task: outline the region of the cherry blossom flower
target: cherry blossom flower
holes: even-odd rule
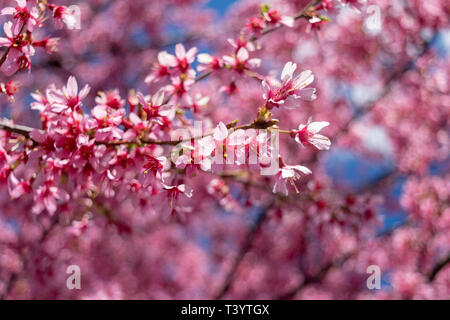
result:
[[[218,58],[205,53],[203,53],[197,55],[197,60],[200,64],[197,68],[197,72],[201,72],[209,70],[213,71],[214,70],[218,70],[222,68],[223,66],[223,62]]]
[[[183,150],[189,152],[180,156],[176,159],[175,164],[177,168],[182,169],[186,169],[188,175],[193,176],[198,168],[204,171],[210,171],[212,164],[211,154],[214,149],[214,145],[210,143],[210,139],[201,139],[196,142],[195,147],[185,144],[182,145]]]
[[[25,194],[29,194],[33,191],[31,183],[31,181],[20,180],[20,181],[17,179],[13,173],[12,172],[9,176],[8,185],[10,195],[12,199],[16,199],[19,198]]]
[[[332,10],[335,6],[335,0],[323,0],[317,5],[316,10],[323,10],[328,11]]]
[[[68,7],[64,6],[60,6],[49,4],[48,7],[53,13],[53,17],[55,21],[56,27],[60,29],[65,25],[69,30],[78,29],[80,23],[79,18],[80,20],[79,13],[79,8],[75,6]]]
[[[3,167],[8,164],[11,160],[11,158],[7,151],[1,146],[0,147],[0,167]]]
[[[7,95],[10,101],[10,102],[14,102],[14,96],[18,90],[19,86],[19,84],[17,81],[11,80],[6,83],[0,83],[0,92],[1,92]]]
[[[99,92],[97,97],[95,98],[95,102],[96,102],[98,106],[106,107],[114,109],[119,109],[123,107],[125,103],[125,101],[120,97],[119,92],[118,90],[110,90],[112,91],[103,92]]]
[[[308,20],[309,23],[307,27],[306,32],[308,33],[312,31],[319,31],[323,25],[327,23],[328,21],[328,19],[323,18],[315,16]]]
[[[152,119],[152,121],[156,121],[157,123],[162,124],[162,119],[160,118],[166,117],[172,119],[175,114],[175,110],[172,105],[164,104],[164,97],[165,95],[163,90],[160,90],[152,96],[144,96],[140,91],[137,95],[138,100],[143,107],[143,109],[146,113],[148,119]]]
[[[266,166],[272,155],[271,145],[268,143],[269,135],[266,131],[260,132],[254,129],[246,130],[238,129],[229,135],[227,142],[227,147],[235,152],[236,158],[236,164],[255,164],[259,163],[260,166]]]
[[[148,83],[157,82],[164,78],[165,76],[169,76],[171,73],[170,68],[176,67],[178,63],[176,57],[170,54],[166,51],[162,51],[158,53],[158,63],[156,63],[154,67],[154,71],[145,78],[145,83]]]
[[[190,64],[194,62],[196,55],[198,51],[196,47],[191,48],[187,52],[182,44],[177,44],[175,47],[175,56],[163,51],[158,54],[158,63],[155,65],[153,73],[152,73],[145,78],[145,82],[148,83],[157,82],[166,76],[173,75],[171,71],[172,68],[176,68],[179,73],[183,73],[187,74],[189,78],[195,78],[195,71],[191,68]]]
[[[204,96],[200,93],[196,93],[193,97],[190,95],[186,95],[184,100],[186,104],[185,108],[187,108],[191,109],[195,113],[200,113],[207,105],[210,100],[209,96]]]
[[[304,166],[298,165],[292,166],[284,164],[284,163],[280,157],[280,166],[279,171],[276,176],[276,181],[273,187],[273,193],[281,193],[287,196],[288,192],[287,183],[289,182],[295,189],[297,193],[299,192],[295,183],[300,177],[300,173],[305,174],[312,174],[311,170]]]
[[[15,17],[14,24],[18,24],[12,28],[15,30],[20,30],[24,24],[26,25],[26,29],[32,33],[36,27],[40,25],[39,18],[39,10],[37,7],[37,0],[16,0],[17,4],[17,7],[6,7],[1,10],[1,15],[11,15]]]
[[[164,89],[172,95],[174,95],[178,98],[182,98],[186,92],[188,92],[190,89],[195,83],[195,73],[191,68],[186,75],[187,76],[182,78],[178,77],[173,77],[172,80],[172,84],[168,85]]]
[[[81,218],[83,219],[79,220],[76,220],[72,221],[72,223],[69,229],[68,228],[68,233],[69,233],[77,237],[81,235],[88,227],[90,223],[90,215],[86,214]]]
[[[33,41],[33,46],[36,48],[40,47],[43,48],[50,54],[57,51],[57,48],[60,38],[53,38],[47,37],[42,40],[37,41]]]
[[[310,144],[314,146],[320,150],[328,150],[331,145],[330,139],[325,136],[318,134],[319,131],[325,127],[329,126],[329,122],[312,122],[312,118],[309,118],[307,124],[300,124],[297,130],[291,130],[291,136],[295,137],[295,141],[304,147],[304,144]]]
[[[305,88],[314,81],[314,77],[311,71],[307,70],[294,77],[294,73],[297,67],[296,63],[288,62],[284,67],[281,76],[281,82],[275,79],[263,80],[262,84],[264,91],[263,98],[267,100],[266,107],[270,109],[274,107],[279,107],[282,105],[287,108],[295,108],[299,106],[294,104],[295,100],[298,99],[309,101],[316,99],[316,88]]]
[[[185,184],[173,185],[169,185],[162,183],[161,182],[162,187],[167,191],[167,196],[169,200],[169,204],[172,209],[175,209],[175,205],[178,199],[180,194],[184,194],[187,198],[191,198],[193,194],[193,189],[188,186]]]
[[[281,16],[278,12],[277,10],[271,10],[263,12],[264,19],[271,24],[276,25],[276,26],[282,24],[289,27],[293,27],[295,21],[293,17],[287,16]]]
[[[67,192],[60,188],[54,185],[52,181],[47,181],[40,187],[35,191],[34,198],[35,204],[32,209],[33,214],[38,214],[45,210],[51,215],[55,214],[58,206],[58,201],[64,202],[68,201],[70,197]]]
[[[246,24],[246,27],[251,33],[256,34],[260,34],[260,33],[265,27],[265,21],[263,17],[251,17],[249,23]]]
[[[260,11],[253,0],[241,0],[218,20],[196,0],[155,1],[147,11],[149,0],[77,1],[86,16],[82,32],[59,32],[59,53],[36,58],[31,69],[32,55],[56,49],[49,22],[76,28],[77,13],[48,1],[38,1],[38,24],[28,15],[35,0],[13,5],[3,17],[9,30],[3,36],[2,72],[26,71],[0,81],[0,100],[14,97],[18,104],[2,106],[2,114],[15,120],[0,119],[0,299],[87,299],[95,297],[142,299],[228,298],[233,299],[285,298],[296,299],[448,299],[450,209],[448,205],[450,176],[446,174],[450,142],[448,131],[450,76],[449,60],[440,49],[448,27],[448,0],[409,1],[407,6],[384,0],[371,1],[384,19],[377,37],[363,28],[372,17],[345,9],[363,1],[274,1],[276,11],[264,4]],[[393,164],[382,181],[358,164],[358,181],[347,181],[339,163],[324,162],[317,151],[330,149],[330,142],[321,133],[328,123],[310,121],[293,128],[311,115],[313,119],[330,119],[330,133],[344,151],[354,153],[376,165]],[[294,63],[288,63],[279,80],[273,80],[272,68],[285,65],[287,57],[313,71],[321,99],[289,113],[272,108],[302,104],[301,98],[315,99],[311,73],[298,83]],[[99,94],[87,97],[77,90],[52,84],[71,69]],[[177,48],[173,55],[158,49],[168,47],[178,37],[207,48],[209,53],[188,58],[190,50]],[[83,273],[83,290],[65,290],[67,264],[79,264]],[[388,274],[380,290],[366,290],[366,267],[375,265]],[[298,28],[284,28],[283,20],[283,14],[299,19]],[[256,73],[249,61],[254,57],[261,58],[261,67]],[[156,63],[149,74],[142,68],[156,56]],[[292,147],[293,138],[302,146],[315,146],[310,151]],[[392,208],[403,213],[388,225]],[[198,133],[195,121],[201,119],[204,132]],[[317,39],[306,33],[304,27],[317,31]],[[309,278],[317,279],[312,286],[301,286]],[[265,99],[258,84],[265,78]],[[258,236],[245,242],[257,226]],[[282,158],[304,166],[286,165]],[[270,132],[279,138],[273,147]],[[235,60],[246,50],[248,58]],[[284,197],[295,190],[302,195]],[[16,81],[20,81],[20,90],[15,93]],[[389,189],[398,190],[393,198]]]
[[[13,25],[12,21],[7,21],[3,27],[6,37],[8,38],[0,37],[0,47],[10,47],[6,60],[1,67],[3,71],[6,75],[10,75],[14,74],[17,70],[22,69],[30,69],[31,63],[29,57],[34,55],[35,51],[32,45],[28,41],[24,41],[19,29]]]
[[[232,95],[238,92],[239,90],[238,86],[237,86],[235,81],[231,81],[228,85],[224,86],[222,86],[219,90],[219,92],[225,92],[229,94],[230,95]]]
[[[232,69],[237,71],[237,72],[241,73],[250,68],[256,68],[260,66],[261,62],[260,58],[255,58],[249,59],[249,54],[247,50],[243,47],[241,47],[237,52],[237,54],[232,57],[230,56],[224,56],[223,59],[225,63],[229,65]]]
[[[255,51],[257,48],[253,42],[247,40],[244,36],[240,35],[236,40],[229,38],[227,40],[230,45],[234,48],[236,53],[242,48],[244,48],[250,52]]]
[[[47,98],[51,106],[53,112],[61,112],[69,109],[72,110],[76,110],[80,108],[82,104],[82,100],[87,96],[90,90],[90,85],[85,85],[78,93],[78,85],[76,80],[74,76],[70,76],[67,82],[67,85],[60,90],[55,88],[51,89],[47,92]]]
[[[166,157],[156,157],[145,155],[145,161],[143,167],[143,171],[140,177],[140,181],[144,187],[149,186],[154,180],[157,177],[162,180],[161,174],[163,169],[168,165]]]
[[[176,66],[181,72],[185,72],[186,71],[190,68],[190,64],[194,62],[196,55],[198,51],[196,47],[190,48],[187,52],[182,44],[177,44],[175,48],[175,52],[177,61],[177,66]]]

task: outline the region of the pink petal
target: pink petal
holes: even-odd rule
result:
[[[181,44],[177,44],[175,48],[176,57],[181,60],[182,58],[183,60],[186,56],[186,52],[184,46]]]
[[[228,134],[228,130],[226,126],[222,123],[224,122],[220,122],[214,131],[214,139],[218,141],[222,141],[227,138]]]
[[[70,76],[67,83],[67,86],[66,86],[64,91],[67,96],[72,97],[76,97],[78,92],[78,87],[76,79],[74,76]]]

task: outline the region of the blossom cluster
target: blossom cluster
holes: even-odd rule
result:
[[[448,128],[450,68],[446,53],[450,8],[446,0],[394,2],[385,0],[272,0],[270,5],[251,0],[236,1],[220,19],[202,0],[165,0],[152,2],[150,11],[147,0],[77,1],[75,8],[70,1],[18,1],[15,7],[7,0],[1,3],[5,30],[0,87],[2,117],[0,121],[0,298],[95,299],[209,299],[214,298],[251,299],[384,299],[449,298],[448,170],[449,138]],[[78,265],[82,273],[82,290],[70,290],[66,288],[67,266]],[[366,286],[368,266],[378,266],[382,274],[381,289],[373,290]],[[32,57],[39,46],[53,53]],[[82,30],[78,30],[79,14],[83,16]],[[51,26],[67,28],[50,33]]]
[[[43,27],[46,20],[51,17],[57,28],[62,28],[64,24],[68,29],[76,29],[79,25],[79,13],[75,7],[70,8],[53,4],[46,1],[32,0],[16,0],[17,5],[3,8],[0,14],[11,18],[3,24],[4,37],[0,37],[0,47],[5,47],[6,49],[2,58],[1,69],[3,73],[9,76],[20,70],[31,70],[31,57],[35,54],[36,48],[42,48],[49,52],[53,52],[56,48],[58,38],[53,38],[48,36],[38,40],[34,38],[33,33],[38,29]]]

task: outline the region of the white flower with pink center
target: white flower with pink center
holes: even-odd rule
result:
[[[293,130],[291,133],[292,136],[295,136],[295,141],[303,147],[307,144],[311,144],[319,150],[327,150],[331,147],[331,142],[329,138],[317,133],[322,129],[329,126],[329,122],[322,121],[320,122],[312,122],[311,117],[306,124],[300,124],[297,130]]]
[[[281,82],[275,79],[263,80],[262,84],[264,91],[263,98],[267,101],[265,106],[269,109],[275,107],[279,107],[282,105],[287,108],[295,108],[299,106],[294,101],[298,99],[306,101],[311,101],[316,99],[316,88],[307,88],[314,80],[314,76],[310,70],[303,71],[298,75],[294,77],[294,73],[297,67],[297,64],[291,62],[287,62],[284,67],[281,76]]]
[[[280,157],[280,166],[279,171],[276,175],[276,181],[273,187],[273,193],[281,193],[286,196],[289,194],[288,190],[287,185],[289,182],[298,194],[299,192],[295,183],[301,176],[301,174],[310,174],[313,172],[309,168],[299,165],[292,166],[286,165]]]

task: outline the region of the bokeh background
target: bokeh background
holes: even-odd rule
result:
[[[447,264],[450,251],[449,171],[450,43],[450,4],[444,0],[423,1],[409,0],[401,1],[373,0],[364,5],[361,13],[351,7],[322,12],[331,21],[313,29],[305,19],[297,21],[294,28],[283,28],[260,39],[261,49],[250,54],[262,59],[260,74],[279,73],[287,61],[295,61],[301,70],[313,70],[318,99],[295,110],[275,110],[274,115],[287,128],[295,128],[312,116],[313,120],[331,122],[324,133],[332,139],[332,150],[319,153],[311,149],[301,149],[292,141],[283,141],[282,150],[290,164],[303,164],[314,170],[312,176],[301,181],[300,194],[283,201],[259,188],[221,177],[227,188],[211,191],[212,178],[206,174],[188,180],[199,196],[185,206],[190,208],[186,222],[178,223],[157,220],[150,200],[142,209],[129,199],[103,199],[103,204],[115,215],[117,223],[109,223],[103,214],[93,211],[94,220],[81,236],[75,237],[67,230],[71,224],[61,222],[48,232],[50,217],[29,217],[30,200],[11,201],[6,190],[2,190],[0,222],[4,237],[0,239],[0,277],[5,298],[52,298],[183,299],[212,298],[379,299],[450,298],[450,270]],[[80,84],[90,84],[92,90],[83,107],[88,113],[93,107],[96,92],[118,88],[122,97],[127,97],[130,89],[152,94],[161,84],[146,85],[143,80],[151,71],[159,51],[173,52],[176,42],[219,57],[233,52],[227,38],[235,39],[250,17],[258,16],[261,2],[250,0],[232,1],[170,0],[160,1],[92,0],[59,3],[79,5],[82,10],[82,30],[49,30],[50,35],[60,38],[58,51],[50,54],[39,52],[33,57],[31,73],[23,71],[13,76],[21,85],[13,103],[0,96],[2,116],[30,126],[39,127],[38,113],[30,110],[31,92],[44,89],[51,83],[64,84],[70,75],[75,75]],[[261,82],[236,76],[229,71],[221,71],[195,86],[191,92],[211,97],[206,109],[190,117],[214,123],[239,120],[241,124],[252,121],[262,100]],[[72,264],[80,265],[83,277],[83,290],[71,292],[65,288],[65,267]],[[308,1],[274,0],[271,5],[285,15],[295,15]],[[380,266],[383,286],[378,290],[369,290],[366,285],[368,265]],[[379,24],[370,23],[369,4],[380,12]],[[238,89],[232,96],[220,89],[234,82]],[[271,178],[260,178],[259,183],[273,185]],[[12,1],[0,1],[0,7],[10,5]]]

